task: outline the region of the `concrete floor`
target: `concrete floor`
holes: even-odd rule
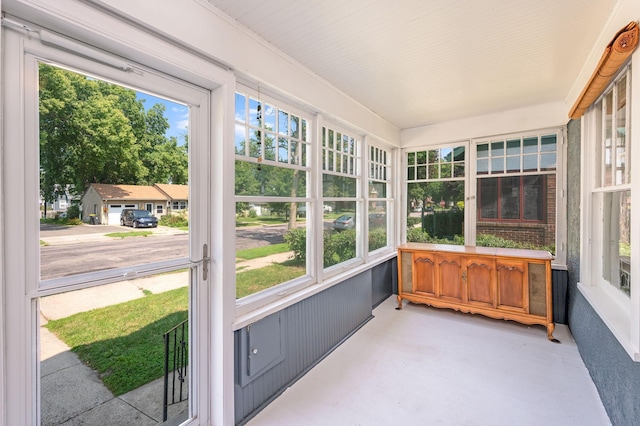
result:
[[[561,343],[547,341],[545,328],[404,303],[403,311],[395,310],[395,297],[391,297],[374,310],[374,318],[249,422],[250,426],[279,425],[511,425],[610,425],[609,419],[568,328],[558,324],[554,335]]]

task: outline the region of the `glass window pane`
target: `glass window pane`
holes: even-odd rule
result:
[[[289,114],[283,111],[279,110],[278,113],[278,133],[282,135],[289,135]]]
[[[440,165],[440,177],[443,178],[451,178],[452,176],[452,164],[444,163]]]
[[[503,156],[505,152],[504,149],[504,142],[500,141],[501,142],[492,142],[491,145],[491,155],[492,157]]]
[[[554,152],[557,150],[556,135],[549,135],[547,136],[542,136],[541,138],[541,142],[540,151],[543,152]]]
[[[239,155],[245,155],[247,154],[245,150],[246,148],[246,137],[245,132],[246,126],[239,124],[235,124],[235,153]]]
[[[537,176],[523,176],[523,194],[522,198],[523,206],[523,220],[542,221],[544,218],[545,205],[544,192],[545,189],[544,184],[546,181],[546,175],[541,175]]]
[[[236,299],[247,296],[306,275],[306,212],[309,206],[304,203],[236,203],[237,218],[236,223]],[[296,214],[290,214],[295,210]]]
[[[358,257],[356,238],[357,203],[354,201],[343,201],[341,202],[335,202],[334,216],[338,216],[333,220],[328,223],[329,227],[325,227],[323,238],[323,267],[327,268]]]
[[[417,164],[416,163],[416,154],[412,152],[411,152],[407,154],[407,162],[409,166]]]
[[[235,120],[241,122],[246,123],[246,96],[236,92],[235,97]]]
[[[521,140],[519,139],[516,139],[512,140],[508,140],[507,143],[507,155],[517,155],[521,154]]]
[[[538,153],[538,138],[536,137],[528,137],[530,138],[525,138],[523,141],[523,150],[524,154]]]
[[[453,150],[450,148],[442,148],[440,151],[440,162],[451,162],[453,161],[452,154]]]
[[[429,167],[429,179],[439,179],[440,177],[439,165],[437,164],[431,164],[427,167]]]
[[[619,192],[605,193],[603,197],[604,205],[604,215],[603,240],[604,244],[602,264],[603,278],[613,286],[623,292],[628,296],[631,290],[631,270],[630,266],[631,256],[631,190]]]
[[[523,171],[537,171],[538,169],[538,156],[539,155],[536,154],[532,155],[524,155],[523,158]]]
[[[520,177],[508,177],[500,179],[500,218],[504,220],[515,219],[520,219]]]
[[[613,91],[610,91],[605,97],[603,104],[604,108],[604,118],[605,122],[604,127],[604,148],[605,155],[604,174],[605,186],[611,186],[615,184],[615,179],[612,165],[614,164],[615,160],[614,156],[615,152],[612,147],[612,142],[613,122],[612,124],[613,116]]]
[[[478,179],[478,201],[479,219],[498,219],[498,178],[489,178],[487,179]]]
[[[419,180],[423,180],[427,178],[427,171],[426,166],[418,166],[417,169],[417,179]]]
[[[387,206],[386,201],[383,200],[379,201],[369,201],[369,235],[368,239],[369,249],[370,252],[387,246]]]
[[[489,166],[488,159],[478,159],[477,162],[477,173],[480,174],[488,174],[489,168]]]
[[[427,152],[425,151],[421,151],[416,153],[417,159],[417,164],[426,164],[427,160]]]
[[[264,128],[267,130],[276,131],[276,108],[270,105],[266,104],[264,106]]]
[[[323,174],[323,197],[356,197],[357,191],[357,179],[351,177],[331,175],[329,174]]]
[[[261,127],[262,119],[262,106],[260,102],[250,97],[249,103],[250,125],[256,127]]]
[[[464,244],[463,230],[464,218],[464,180],[458,181],[416,183],[407,185],[407,195],[409,216],[407,220],[407,240],[411,242],[436,242],[450,244]]]
[[[381,182],[369,181],[369,195],[370,199],[381,198],[387,198],[387,183]]]
[[[291,115],[291,131],[290,133],[292,137],[298,139],[300,138],[299,123],[300,120],[299,117]]]
[[[477,146],[477,157],[480,158],[484,158],[488,157],[489,153],[489,145],[487,144],[480,144],[478,145]]]
[[[134,238],[156,233],[171,200],[156,185],[174,184],[173,188],[179,188],[183,200],[188,201],[188,151],[183,137],[168,136],[172,127],[164,116],[166,109],[176,110],[178,116],[189,117],[189,106],[46,64],[39,65],[39,156],[41,209],[40,232],[40,276],[42,280],[65,277],[98,271],[141,265],[188,256],[188,230],[174,230],[179,236],[157,235],[152,238]],[[122,238],[122,224],[134,228],[146,228],[133,230],[133,238]],[[175,244],[176,251],[155,250],[159,245],[169,244]],[[169,161],[172,167],[157,163],[158,156]],[[92,234],[104,234],[99,240],[88,236]],[[145,145],[148,140],[155,141],[152,147]],[[148,126],[148,122],[165,124]],[[81,242],[69,245],[69,240]]]
[[[616,185],[626,184],[628,179],[628,174],[626,166],[627,159],[626,156],[626,133],[627,129],[626,118],[626,92],[627,80],[626,75],[616,84],[617,100],[616,123],[616,179]]]
[[[465,159],[465,148],[464,146],[454,147],[454,161],[458,161],[463,162]]]
[[[540,170],[555,170],[556,166],[556,153],[554,152],[555,153],[545,154],[541,154],[540,157]]]
[[[407,170],[407,180],[411,181],[416,179],[416,168],[414,167],[409,167]]]
[[[263,153],[264,159],[274,161],[276,160],[276,152],[275,139],[275,135],[270,133],[266,133],[263,144],[264,145],[263,149]]]
[[[235,191],[236,195],[266,196],[279,196],[294,197],[298,196],[302,197],[306,196],[306,190],[307,172],[264,164],[258,164],[242,161],[235,161]]]
[[[504,157],[500,157],[496,158],[491,158],[491,173],[494,174],[499,173],[503,173],[504,171]]]
[[[465,170],[464,163],[458,163],[454,164],[454,177],[465,177]]]
[[[517,157],[508,157],[506,158],[507,166],[507,172],[520,172],[520,161],[521,157],[519,156],[515,156]]]
[[[278,137],[278,161],[282,163],[288,163],[289,161],[289,151],[288,140],[289,139],[280,137],[279,139]]]

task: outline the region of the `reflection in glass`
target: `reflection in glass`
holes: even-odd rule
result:
[[[253,163],[242,161],[235,161],[235,195],[241,195],[264,196],[306,196],[306,192],[307,172],[299,170],[273,166],[264,163],[260,165]]]
[[[356,234],[358,213],[356,201],[335,201],[333,214],[336,218],[330,222],[325,222],[325,229],[323,233],[323,267],[327,268],[347,261],[355,258],[359,256],[357,252]]]
[[[613,286],[629,296],[631,291],[631,270],[630,266],[631,252],[631,191],[603,193],[604,213],[603,243],[604,241],[602,265],[603,278]]]
[[[357,181],[355,178],[344,176],[340,176],[327,174],[323,174],[323,197],[356,197],[357,191],[357,186],[356,188]]]
[[[387,210],[386,201],[369,201],[369,208],[368,218],[369,222],[369,236],[368,240],[370,252],[386,246],[387,244]]]

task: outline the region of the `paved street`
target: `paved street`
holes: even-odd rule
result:
[[[128,232],[133,228],[119,226],[95,225],[66,226],[41,224],[40,238],[45,244],[40,248],[41,276],[43,280],[108,269],[131,266],[172,259],[188,257],[188,236],[186,232],[164,227],[149,229],[155,234],[147,237],[135,237],[119,238],[105,237],[105,233]],[[237,228],[236,237],[236,250],[241,250],[275,244],[283,242],[283,235],[288,227],[284,224],[273,226],[257,226]],[[137,229],[143,231],[148,229]]]

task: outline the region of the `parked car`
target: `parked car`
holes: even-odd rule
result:
[[[132,226],[133,228],[144,227],[157,227],[158,219],[154,216],[147,210],[133,209],[124,209],[121,214],[120,222],[122,226]]]
[[[344,214],[339,217],[333,221],[333,229],[340,231],[349,229],[353,229],[355,226],[355,218],[353,214]]]

